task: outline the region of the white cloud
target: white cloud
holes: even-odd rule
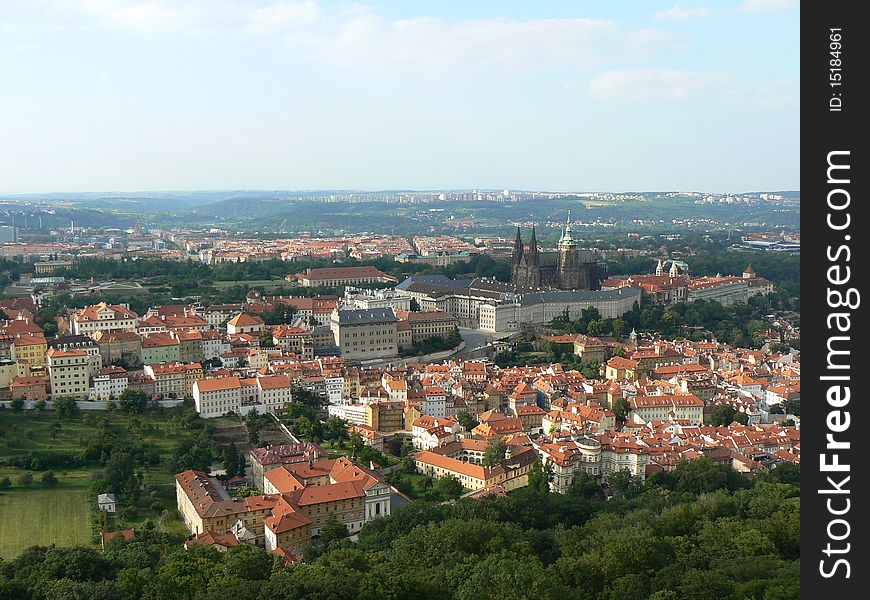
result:
[[[655,14],[655,17],[659,19],[678,20],[682,20],[690,18],[707,16],[711,13],[710,9],[702,6],[690,7],[684,7],[681,2],[677,2],[673,7],[665,11],[660,11]]]
[[[398,65],[421,67],[496,67],[510,70],[564,66],[587,67],[627,58],[647,58],[680,46],[679,35],[654,29],[631,29],[609,20],[582,18],[516,20],[503,18],[448,20],[426,16],[394,20],[387,19],[364,4],[348,4],[328,14],[315,0],[275,0],[262,2],[215,0],[0,0],[0,29],[51,29],[104,30],[149,37],[202,38],[262,37],[284,45],[299,60],[349,67],[388,68]]]
[[[799,5],[799,0],[745,0],[741,7],[741,9],[747,12],[763,12],[790,9]]]
[[[500,18],[476,20],[450,21],[428,17],[390,21],[370,13],[343,20],[324,30],[288,35],[285,43],[300,57],[306,60],[348,67],[389,67],[399,65],[422,67],[492,67],[514,70],[532,68],[549,68],[566,65],[581,68],[599,65],[614,60],[654,56],[679,45],[679,39],[675,34],[654,30],[628,30],[611,21],[591,19],[539,19],[523,21]]]
[[[0,29],[23,29],[27,30],[54,29],[114,30],[145,35],[169,35],[203,37],[222,36],[236,34],[257,34],[314,24],[323,16],[319,6],[314,0],[276,0],[260,5],[221,0],[5,0],[0,5]]]
[[[647,69],[625,69],[607,71],[591,80],[588,87],[589,95],[602,99],[619,98],[632,101],[659,99],[681,100],[701,92],[709,91],[725,86],[727,79],[723,73],[691,71]]]

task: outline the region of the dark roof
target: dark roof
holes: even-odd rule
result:
[[[86,335],[72,335],[68,336],[58,337],[48,340],[48,347],[51,348],[82,347],[94,347],[98,344],[92,338]]]
[[[400,290],[406,290],[415,284],[421,284],[455,290],[468,288],[473,281],[468,279],[462,280],[454,280],[441,273],[436,275],[413,275],[408,277],[403,281],[394,287]]]
[[[624,287],[622,288],[607,290],[555,290],[521,294],[521,300],[522,304],[535,304],[547,302],[567,302],[600,301],[616,299],[626,296],[630,298],[636,296],[639,301],[641,294],[641,290],[637,288]]]
[[[339,325],[375,324],[376,323],[394,323],[398,320],[392,308],[388,307],[386,308],[364,309],[338,309]]]

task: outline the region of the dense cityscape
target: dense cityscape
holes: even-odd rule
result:
[[[801,539],[802,349],[821,348],[801,320],[801,193],[825,203],[801,185],[800,6],[795,0],[600,2],[423,2],[316,0],[8,0],[0,3],[0,66],[7,84],[0,100],[0,534],[0,600],[794,600],[801,595],[801,559],[848,579],[850,547],[859,548],[849,487],[854,464],[848,384],[852,318],[859,304],[850,233],[849,150],[828,157],[827,226],[846,241],[828,251],[827,284],[813,283],[817,301],[828,287],[828,455],[815,452],[822,435],[803,435],[812,463],[837,474],[825,491],[804,474],[804,530],[827,534],[827,547]],[[824,28],[813,44],[837,54],[835,100],[845,107],[839,52],[861,42],[852,31]],[[828,502],[824,519],[806,509]],[[802,424],[822,423],[806,410]],[[817,326],[826,315],[807,308]]]
[[[175,544],[191,556],[209,549],[261,565],[281,564],[296,581],[255,585],[267,598],[314,585],[310,569],[343,552],[360,552],[386,533],[378,523],[422,510],[458,510],[488,527],[485,507],[501,502],[573,504],[572,510],[623,510],[666,489],[781,494],[767,518],[798,519],[793,506],[800,465],[800,319],[794,281],[800,233],[754,231],[719,242],[722,272],[694,271],[711,259],[710,238],[626,234],[624,247],[597,247],[579,232],[569,213],[553,246],[538,244],[536,227],[515,226],[514,236],[319,235],[314,232],[290,239],[190,229],[160,230],[137,222],[127,229],[96,229],[84,223],[45,233],[29,233],[10,223],[3,228],[4,299],[0,301],[0,391],[5,442],[0,469],[4,522],[28,524],[14,503],[45,506],[39,534],[4,538],[3,555],[13,557],[34,543],[95,544],[123,570],[125,544]],[[123,595],[152,597],[170,583],[157,562],[146,579],[108,585]],[[772,539],[780,561],[792,560],[797,538],[784,539],[785,529]],[[545,571],[521,583],[525,594],[542,584]],[[564,593],[575,584],[556,578],[549,593]],[[333,597],[368,597],[363,586]],[[772,266],[776,281],[751,264]],[[238,555],[246,547],[264,554]]]

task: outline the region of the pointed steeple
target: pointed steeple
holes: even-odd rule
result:
[[[517,227],[516,236],[512,253],[512,263],[519,263],[522,257],[523,253],[523,244],[519,224]]]
[[[529,245],[529,255],[531,256],[532,264],[537,265],[539,260],[538,249],[535,226],[533,224]]]
[[[664,273],[664,268],[663,264],[662,259],[658,259],[656,270],[655,272],[656,276],[662,276]]]
[[[573,232],[571,224],[570,210],[569,208],[566,223],[566,224],[561,237],[559,241],[559,246],[568,246],[572,247],[577,245],[573,237]]]

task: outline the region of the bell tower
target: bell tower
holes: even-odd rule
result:
[[[588,273],[580,261],[579,243],[574,239],[569,210],[566,225],[558,244],[558,254],[559,288],[564,289],[589,289],[589,282]]]

